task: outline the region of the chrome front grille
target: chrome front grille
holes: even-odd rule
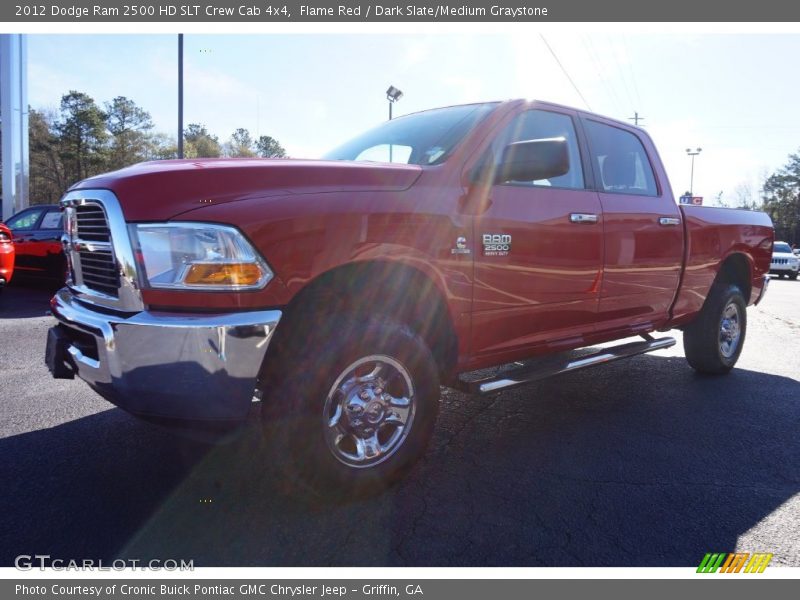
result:
[[[116,298],[120,284],[119,270],[114,255],[110,229],[104,209],[100,204],[86,203],[67,209],[74,211],[73,232],[71,243],[73,250],[72,258],[73,280],[88,290],[92,290]]]
[[[86,287],[114,297],[118,296],[119,282],[119,274],[117,270],[113,254],[110,250],[80,250],[78,254],[83,283]]]
[[[138,283],[137,269],[126,221],[118,199],[111,191],[97,189],[79,189],[67,193],[60,202],[65,212],[66,233],[61,237],[69,267],[68,285],[72,293],[82,302],[128,313],[138,312],[145,309]]]
[[[105,213],[102,207],[97,204],[86,204],[75,207],[76,227],[76,236],[82,240],[111,243],[110,231]]]

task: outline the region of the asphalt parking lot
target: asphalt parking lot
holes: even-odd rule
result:
[[[0,566],[11,566],[17,554],[46,554],[63,559],[158,558],[193,559],[196,566],[696,566],[706,552],[758,551],[774,553],[772,565],[800,565],[800,281],[773,280],[765,303],[749,310],[749,335],[738,367],[729,377],[697,377],[682,358],[682,346],[562,377],[493,397],[477,398],[446,391],[438,427],[429,453],[408,479],[378,498],[309,509],[292,501],[263,465],[255,422],[236,442],[215,448],[187,442],[131,417],[102,400],[80,381],[51,380],[43,362],[49,289],[13,286],[0,295]]]

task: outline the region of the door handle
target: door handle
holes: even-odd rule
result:
[[[598,215],[590,213],[570,213],[570,222],[578,224],[587,223],[597,223],[598,219]]]
[[[680,219],[672,217],[659,217],[659,225],[664,226],[675,226],[680,225],[681,222]]]

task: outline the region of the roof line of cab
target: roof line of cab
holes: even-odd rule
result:
[[[549,101],[535,99],[515,98],[517,99],[492,100],[454,104],[440,107],[436,107],[396,116],[400,118],[430,111],[461,106],[474,106],[491,104],[504,105],[510,108],[517,106],[526,105],[530,106],[534,105],[544,108],[553,108],[570,110],[583,115],[598,117],[610,122],[629,128],[644,131],[643,128],[622,120],[585,109],[581,109],[576,107]]]

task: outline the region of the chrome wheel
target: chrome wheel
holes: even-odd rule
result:
[[[385,355],[372,355],[357,360],[344,369],[331,388],[326,399],[323,411],[323,427],[328,448],[339,461],[351,467],[362,468],[372,467],[386,460],[400,448],[406,439],[413,422],[415,407],[415,390],[409,373],[401,363]]]
[[[741,337],[741,323],[739,309],[735,303],[731,302],[724,309],[720,323],[719,342],[720,353],[726,358],[731,358],[736,353]]]

